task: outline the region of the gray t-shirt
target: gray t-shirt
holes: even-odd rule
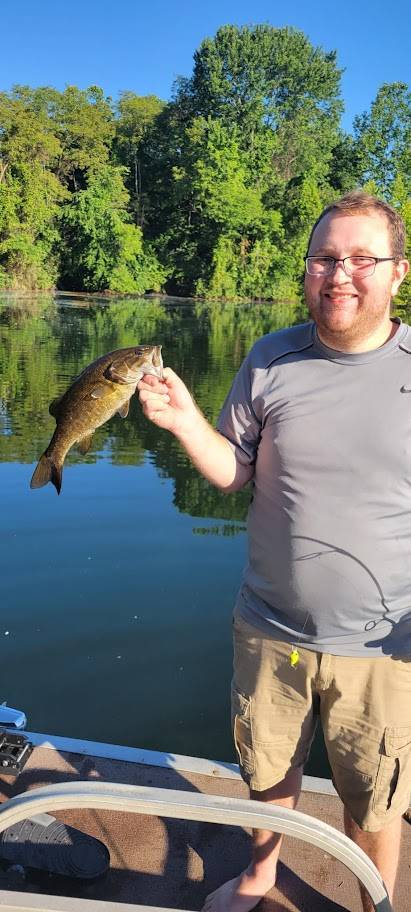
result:
[[[240,463],[254,465],[253,494],[248,516],[249,554],[235,611],[247,621],[271,636],[315,650],[350,656],[411,655],[411,327],[399,322],[395,335],[383,346],[370,352],[356,354],[333,351],[319,341],[314,323],[302,324],[264,336],[253,347],[239,371],[221,412],[218,429],[229,441]]]

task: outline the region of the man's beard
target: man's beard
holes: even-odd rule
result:
[[[382,327],[386,321],[390,311],[389,305],[390,297],[387,289],[387,297],[381,299],[381,303],[370,307],[356,305],[351,314],[342,307],[340,313],[330,305],[327,306],[327,298],[318,297],[311,301],[307,298],[306,302],[312,318],[316,324],[320,337],[334,343],[338,349],[338,342],[355,344],[370,337]]]

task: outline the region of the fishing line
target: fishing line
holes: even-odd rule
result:
[[[368,574],[377,589],[380,601],[386,615],[389,614],[389,608],[386,603],[382,589],[377,579],[367,565],[357,557],[343,548],[336,546],[324,541],[319,540],[306,536],[292,536],[291,538],[295,540],[305,540],[326,547],[328,551],[319,551],[296,558],[295,562],[320,557],[324,554],[335,553],[340,553],[354,561]],[[309,612],[307,612],[303,627],[295,643],[291,643],[291,651],[289,655],[289,662],[292,667],[296,667],[300,659],[300,655],[298,649],[302,637],[309,617]],[[392,628],[396,626],[395,622],[388,617],[383,616],[377,620],[368,621],[365,626],[365,631],[373,630],[381,623],[385,621],[391,624]]]

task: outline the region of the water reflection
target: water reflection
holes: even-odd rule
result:
[[[193,392],[200,406],[211,421],[215,421],[238,366],[251,345],[262,334],[304,318],[301,309],[294,305],[265,305],[211,304],[125,298],[112,302],[72,296],[40,296],[33,299],[8,295],[0,299],[0,336],[1,340],[0,387],[1,410],[0,461],[35,462],[45,447],[54,429],[54,419],[48,414],[48,403],[62,393],[84,367],[104,352],[138,343],[162,343],[165,362],[179,373]],[[115,465],[140,465],[147,450],[161,476],[173,479],[175,486],[175,502],[179,509],[192,515],[233,519],[243,519],[249,496],[243,492],[227,500],[199,477],[172,438],[141,419],[138,404],[133,402],[129,420],[115,418],[96,431],[92,449],[86,458],[73,450],[66,463],[94,462],[103,454]]]

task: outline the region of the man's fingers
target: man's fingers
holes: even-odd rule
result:
[[[139,391],[144,389],[149,390],[154,390],[158,391],[162,390],[167,391],[167,387],[165,383],[152,375],[144,375],[144,377],[138,382],[137,387]]]
[[[140,402],[144,404],[151,402],[160,403],[164,403],[168,404],[170,401],[170,397],[167,392],[161,393],[154,392],[150,388],[146,389],[142,388],[139,393]]]
[[[182,423],[187,422],[187,412],[191,421],[193,416],[197,417],[197,413],[192,399],[182,380],[169,368],[165,368],[163,380],[150,375],[144,375],[137,385],[138,393],[144,416],[159,426],[175,433]]]
[[[155,420],[160,415],[164,414],[169,408],[169,396],[159,395],[146,393],[143,390],[140,394],[140,398],[142,403],[143,412],[148,419]],[[147,398],[143,401],[142,398],[144,394]]]
[[[166,389],[176,381],[181,382],[181,381],[177,374],[170,368],[167,367],[163,369],[163,379],[161,380],[153,374],[145,374],[137,385],[138,389],[148,388],[159,389]]]
[[[149,403],[143,407],[143,413],[146,419],[160,426],[165,427],[169,427],[169,420],[168,407],[166,404],[162,405],[162,403]]]
[[[175,380],[180,380],[180,379],[176,373],[170,368],[166,366],[163,370],[163,378],[166,383],[169,383]]]

